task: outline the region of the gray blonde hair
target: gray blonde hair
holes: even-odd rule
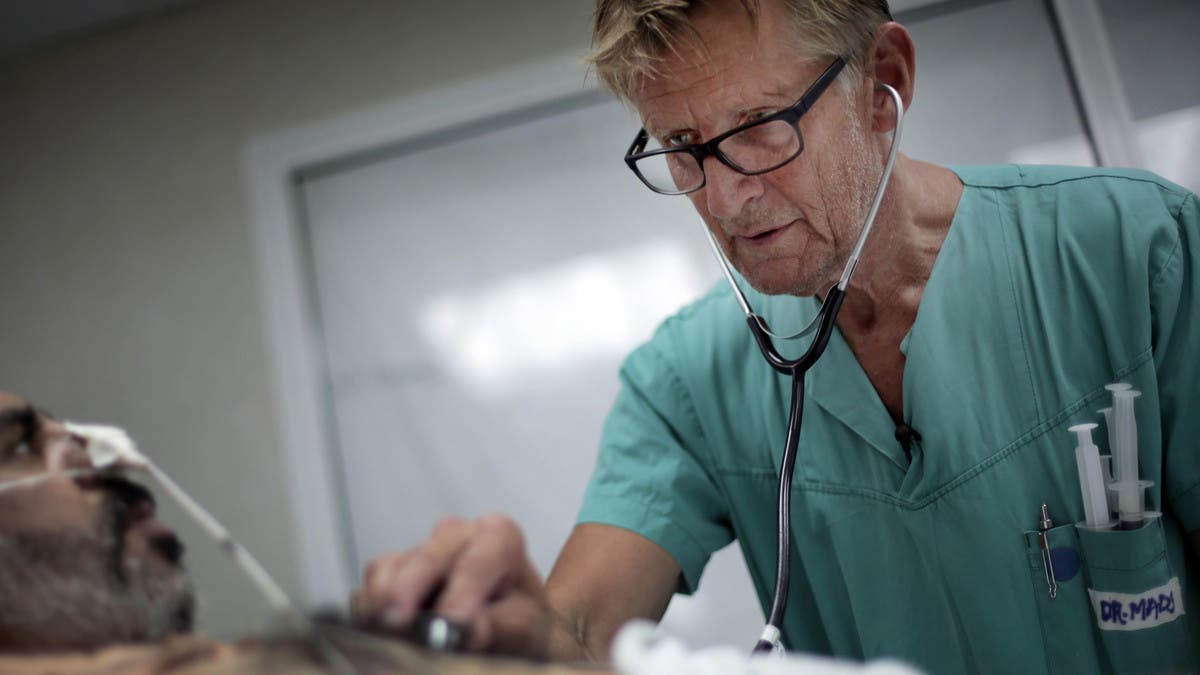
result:
[[[604,85],[622,99],[630,100],[641,78],[659,76],[658,66],[666,52],[676,52],[682,42],[690,39],[703,50],[704,46],[691,20],[694,11],[709,4],[714,0],[598,0],[593,27],[592,50],[586,59]],[[846,70],[856,77],[842,79],[849,83],[861,73],[862,59],[878,26],[892,19],[886,0],[737,0],[753,24],[757,25],[762,2],[780,2],[793,24],[794,44],[801,58],[817,58],[850,55]]]

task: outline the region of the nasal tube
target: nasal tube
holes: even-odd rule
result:
[[[151,460],[139,452],[134,442],[122,428],[112,426],[66,422],[64,425],[68,432],[84,440],[86,451],[95,470],[120,469],[133,469],[147,472],[201,529],[218,543],[222,550],[229,554],[248,576],[276,613],[293,627],[303,629],[309,628],[309,620],[292,602],[261,564],[246,548],[236,541],[225,527]]]

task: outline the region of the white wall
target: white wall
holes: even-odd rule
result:
[[[300,590],[286,492],[279,470],[281,451],[272,412],[248,206],[241,163],[245,144],[265,133],[480,75],[586,46],[591,0],[457,0],[452,3],[390,1],[243,0],[213,2],[0,62],[0,387],[20,393],[64,416],[119,423],[256,552],[290,592]],[[217,636],[234,636],[258,624],[265,614],[248,586],[191,527],[181,527],[202,594],[201,626]],[[184,522],[177,510],[163,508],[169,523]]]

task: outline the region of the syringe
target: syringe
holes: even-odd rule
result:
[[[1132,389],[1113,390],[1114,406],[1114,420],[1117,443],[1114,453],[1115,479],[1113,487],[1117,492],[1120,529],[1136,529],[1142,526],[1144,518],[1144,489],[1139,480],[1137,430],[1134,408],[1134,399],[1141,393]]]
[[[1133,400],[1140,396],[1140,392],[1123,383],[1117,383],[1105,387],[1113,393],[1113,409],[1111,414],[1112,460],[1115,481],[1108,487],[1116,496],[1119,519],[1118,528],[1127,530],[1141,528],[1146,520],[1161,516],[1161,512],[1145,510],[1145,490],[1155,484],[1150,481],[1140,479],[1138,462],[1139,458],[1137,426]]]
[[[1117,511],[1117,502],[1116,493],[1110,488],[1114,481],[1113,468],[1113,453],[1116,445],[1112,405],[1096,411],[1104,416],[1109,454],[1102,454],[1100,458],[1105,487],[1106,499],[1110,513]]]
[[[1089,528],[1106,529],[1112,526],[1101,467],[1098,450],[1092,439],[1092,430],[1099,426],[1093,422],[1070,427],[1069,431],[1077,435],[1076,458],[1086,523]]]

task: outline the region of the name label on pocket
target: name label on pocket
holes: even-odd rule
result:
[[[1100,630],[1121,631],[1131,631],[1147,629],[1174,621],[1185,613],[1178,577],[1174,577],[1165,585],[1136,594],[1107,592],[1088,589]]]

